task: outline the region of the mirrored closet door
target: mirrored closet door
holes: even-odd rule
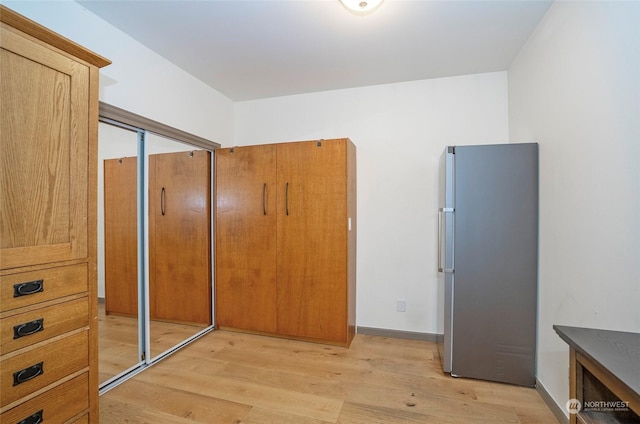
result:
[[[142,314],[144,297],[140,295],[142,288],[143,275],[139,266],[143,250],[139,243],[143,229],[139,224],[139,207],[143,204],[137,200],[141,193],[138,182],[138,152],[144,133],[135,129],[100,122],[99,126],[98,207],[98,269],[99,339],[99,372],[101,384],[106,384],[121,374],[135,368],[144,361],[144,322]]]
[[[152,359],[170,350],[176,345],[211,325],[211,301],[212,297],[211,276],[211,153],[205,150],[194,150],[194,147],[152,134],[146,139],[148,166],[148,236],[149,324],[150,354]]]
[[[101,118],[99,130],[99,209],[98,236],[99,248],[98,263],[99,285],[99,358],[101,393],[213,328],[212,313],[212,253],[211,242],[212,154],[209,150],[116,121]]]

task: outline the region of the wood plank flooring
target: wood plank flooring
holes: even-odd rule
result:
[[[98,312],[99,356],[99,382],[104,382],[138,363],[138,318],[105,314],[104,303],[99,303]],[[150,328],[151,356],[155,357],[202,330],[206,326],[166,322],[151,320]]]
[[[454,379],[441,371],[437,348],[435,343],[361,335],[356,336],[350,349],[226,331],[215,331],[205,336],[102,396],[100,400],[100,418],[102,424],[128,423],[133,424],[191,424],[196,423],[219,424],[378,424],[385,423],[404,424],[427,423],[450,424],[510,423],[519,424],[543,424],[558,423],[535,389],[468,379]]]

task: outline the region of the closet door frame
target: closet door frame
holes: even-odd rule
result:
[[[149,155],[146,148],[146,140],[149,134],[152,134],[202,149],[210,151],[213,160],[213,152],[221,146],[216,143],[105,103],[99,102],[99,120],[103,123],[138,132],[138,180],[137,184],[138,200],[138,276],[139,290],[138,302],[139,306],[138,317],[139,352],[140,362],[100,385],[99,395],[103,394],[176,351],[214,329],[215,325],[215,303],[213,286],[214,282],[212,277],[212,291],[211,308],[212,324],[203,329],[169,349],[153,357],[151,355],[149,304],[149,255],[147,250],[149,245],[149,230],[148,219],[144,216],[149,212],[148,179]],[[211,267],[215,264],[213,253],[214,228],[213,215],[213,201],[211,201],[210,235]],[[212,159],[210,176],[211,198],[213,200],[214,176],[213,161]]]

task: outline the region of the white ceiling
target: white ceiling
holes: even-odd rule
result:
[[[481,1],[386,0],[373,14],[362,17],[347,12],[338,0],[183,1],[115,1],[89,0],[78,3],[234,101],[238,101],[362,86],[506,70],[552,2],[544,0]]]

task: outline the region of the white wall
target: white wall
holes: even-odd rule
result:
[[[640,332],[640,2],[555,2],[509,69],[509,94],[510,138],[512,142],[535,141],[540,142],[540,241],[538,379],[563,409],[568,397],[568,349],[551,328],[555,324]]]
[[[4,5],[62,35],[111,60],[112,64],[100,70],[100,100],[121,108],[219,143],[229,143],[233,138],[233,102],[218,92],[185,72],[73,1],[3,1]]]
[[[236,103],[235,144],[243,145],[325,138],[349,137],[357,146],[358,210],[357,301],[357,326],[371,327],[431,333],[438,333],[438,315],[437,236],[438,160],[446,145],[459,144],[501,143],[508,142],[507,72],[492,73],[324,92]],[[407,310],[403,313],[396,312],[396,300],[407,300]]]

